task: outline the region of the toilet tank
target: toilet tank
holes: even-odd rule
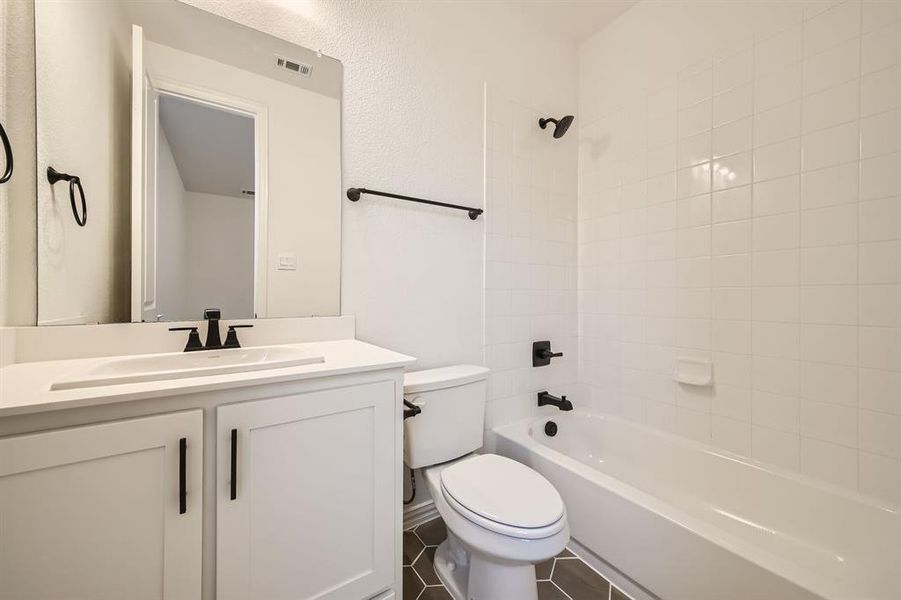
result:
[[[456,365],[440,368],[406,373],[404,377],[404,399],[423,409],[418,415],[405,419],[404,462],[411,468],[415,469],[449,461],[476,450],[483,445],[488,368],[474,365]]]

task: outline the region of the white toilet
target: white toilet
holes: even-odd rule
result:
[[[414,469],[423,468],[428,487],[437,509],[448,527],[448,538],[436,551],[435,565],[438,576],[456,600],[538,600],[534,565],[558,554],[570,539],[564,504],[558,492],[543,476],[525,465],[498,455],[473,453],[482,446],[488,369],[480,366],[458,365],[450,367],[407,373],[404,386],[405,399],[422,408],[422,413],[405,420],[405,464]]]

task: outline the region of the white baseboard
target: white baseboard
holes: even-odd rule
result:
[[[405,507],[403,517],[403,526],[404,530],[410,529],[435,518],[438,514],[433,501],[428,500],[418,504]]]

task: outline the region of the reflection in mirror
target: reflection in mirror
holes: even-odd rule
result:
[[[221,307],[223,318],[283,317],[340,314],[340,130],[342,65],[338,61],[173,0],[58,2],[36,0],[38,174],[50,166],[77,175],[85,188],[90,221],[83,229],[73,221],[63,186],[51,186],[42,178],[38,193],[38,323],[45,324],[199,319],[204,308]]]
[[[156,214],[155,248],[148,245],[144,254],[145,265],[144,298],[144,320],[194,320],[205,308],[215,306],[233,318],[252,318],[254,314],[254,121],[252,116],[217,106],[162,93],[158,100],[158,119],[155,174],[155,198],[156,206],[147,211]]]

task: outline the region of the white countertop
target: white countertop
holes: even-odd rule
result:
[[[324,356],[324,362],[283,368],[178,379],[51,391],[50,387],[54,382],[76,376],[106,362],[120,358],[115,356],[94,358],[18,363],[0,368],[0,417],[107,404],[121,402],[308,379],[406,366],[415,363],[414,358],[359,341],[348,339],[284,345]]]

